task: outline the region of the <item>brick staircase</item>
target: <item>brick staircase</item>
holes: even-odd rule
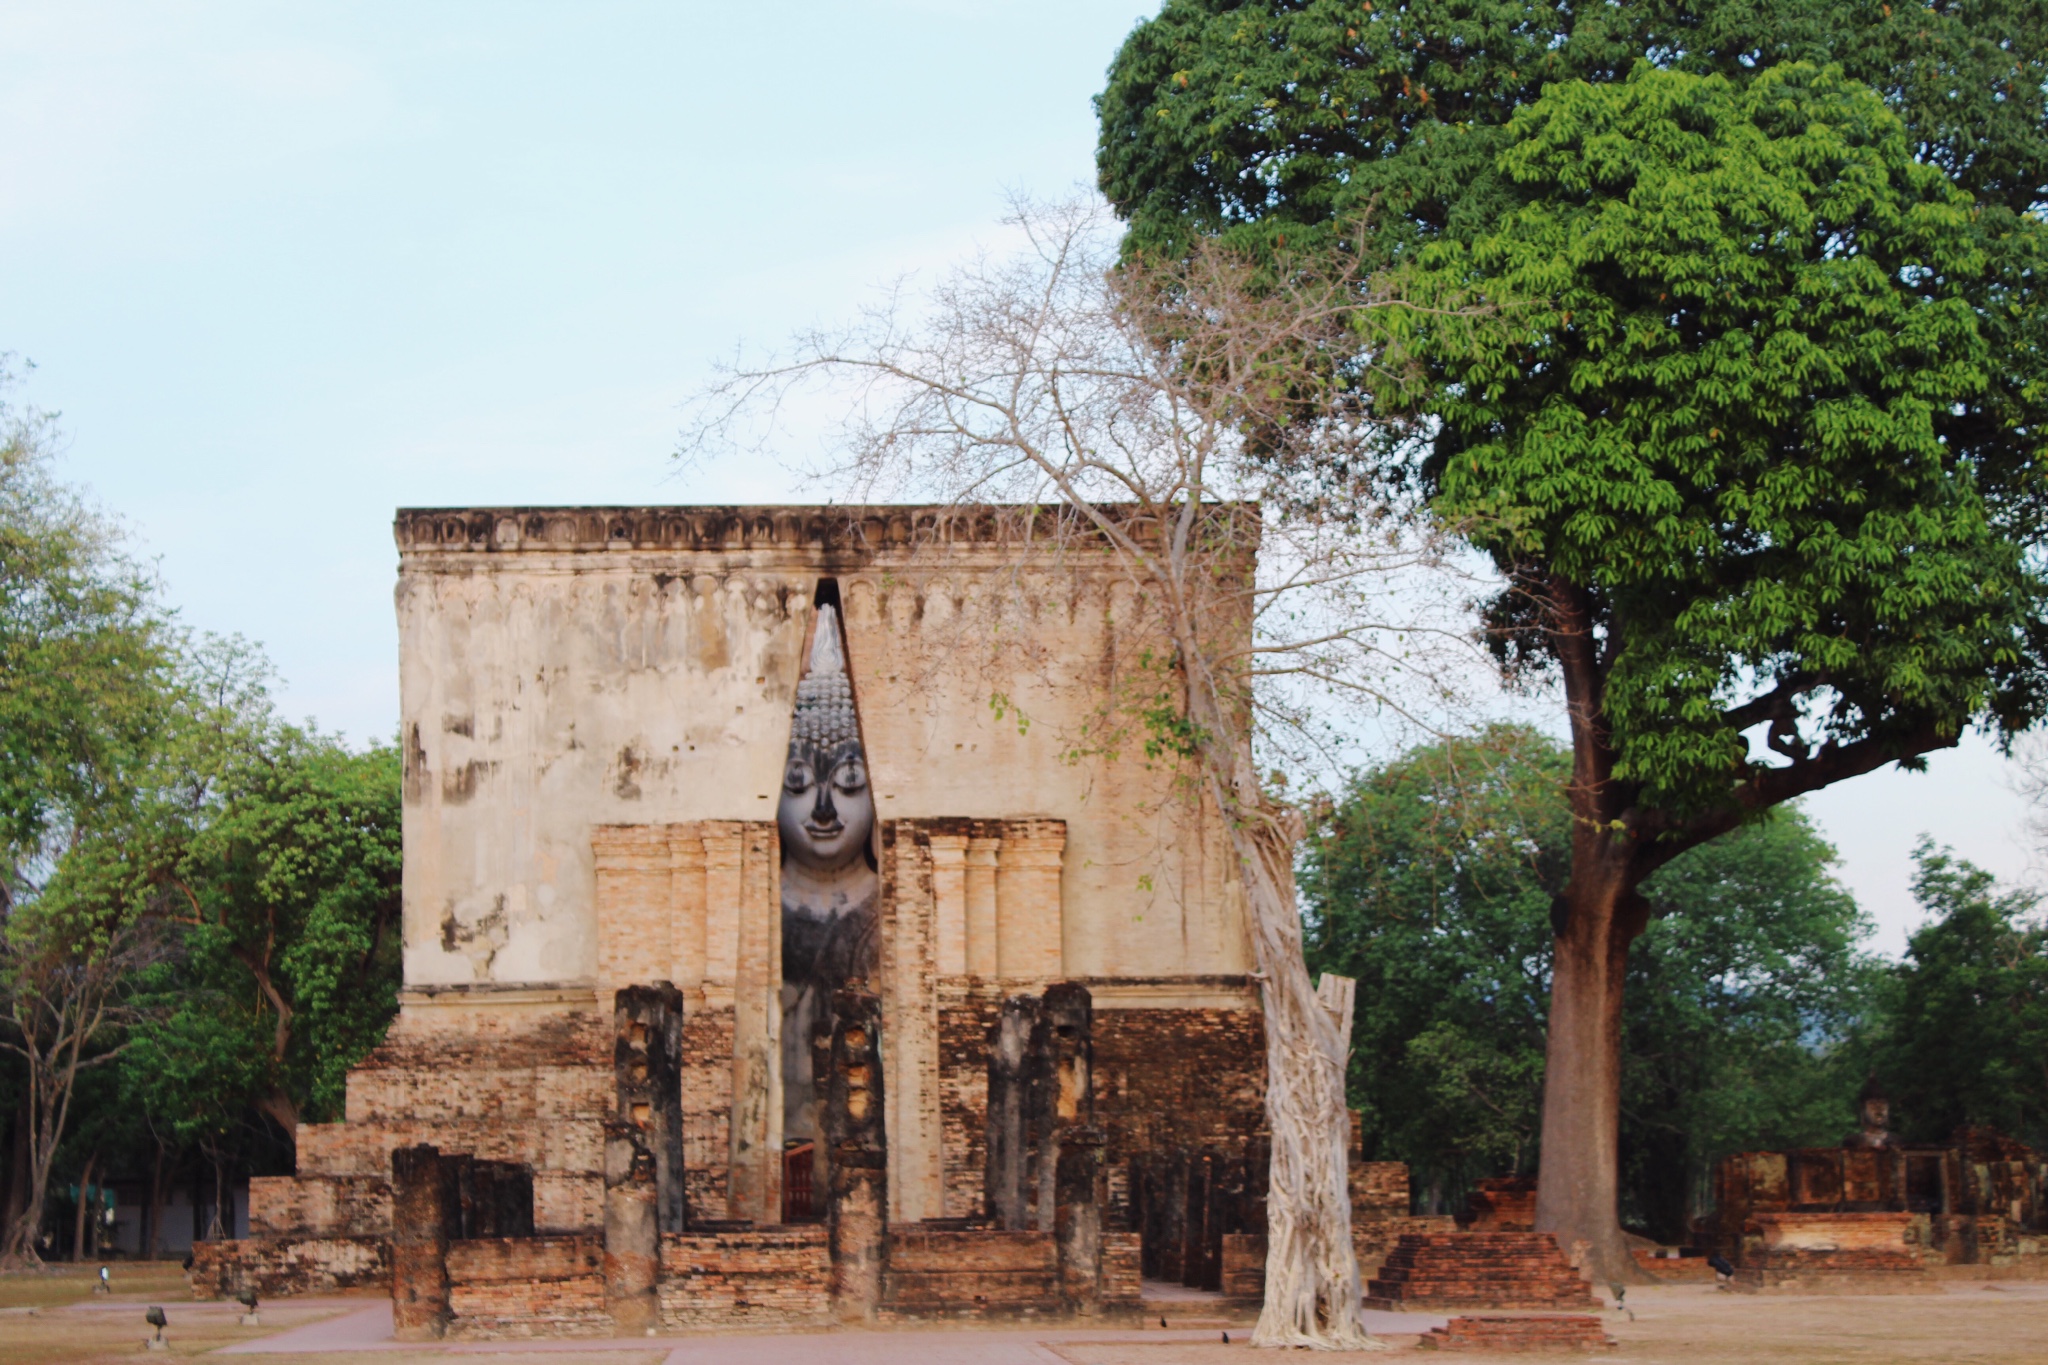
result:
[[[1463,1352],[1587,1352],[1613,1349],[1617,1343],[1603,1331],[1600,1318],[1582,1315],[1547,1315],[1518,1317],[1453,1317],[1448,1324],[1421,1337],[1417,1344],[1420,1348]]]
[[[1456,1308],[1545,1309],[1593,1308],[1599,1306],[1587,1284],[1564,1258],[1549,1233],[1471,1232],[1465,1233],[1403,1235],[1367,1287],[1366,1307],[1384,1310]]]

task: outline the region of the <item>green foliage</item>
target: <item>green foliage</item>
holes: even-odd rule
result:
[[[1706,1200],[1710,1163],[1728,1151],[1834,1144],[1855,1126],[1854,1098],[1862,1080],[1857,1037],[1879,1005],[1882,967],[1863,947],[1871,925],[1832,875],[1835,853],[1801,811],[1783,807],[1765,822],[1719,837],[1674,860],[1643,885],[1657,917],[1632,951],[1626,990],[1623,1090],[1623,1191],[1641,1223],[1675,1240]]]
[[[2048,417],[2048,311],[2035,301],[2048,269],[2048,2],[1845,4],[1808,0],[1721,4],[1539,5],[1496,0],[1380,5],[1325,0],[1171,0],[1123,45],[1099,101],[1101,184],[1130,226],[1127,251],[1170,251],[1196,233],[1218,233],[1257,247],[1416,266],[1443,296],[1476,289],[1509,306],[1508,326],[1436,326],[1424,347],[1439,363],[1422,390],[1378,395],[1444,420],[1426,479],[1446,513],[1522,576],[1492,618],[1512,663],[1547,662],[1534,594],[1553,576],[1596,591],[1594,630],[1628,637],[1611,698],[1620,775],[1681,811],[1722,801],[1746,754],[1735,731],[1767,719],[1788,752],[1870,738],[1911,755],[1948,740],[1973,715],[2021,729],[2041,708],[2038,578],[2020,565],[2042,522],[2036,435]],[[1785,687],[1768,705],[1729,717],[1731,695]]]
[[[1511,678],[1558,672],[1578,763],[1568,794],[1577,832],[1556,926],[1575,948],[1558,978],[1583,1026],[1560,1047],[1606,1048],[1613,1040],[1596,967],[1637,932],[1645,879],[1676,856],[1809,791],[1952,744],[1972,722],[2009,737],[2039,721],[2048,700],[2040,433],[2048,423],[2048,0],[1810,1],[1536,5],[1500,0],[1171,0],[1124,43],[1101,98],[1100,183],[1129,226],[1126,259],[1170,256],[1205,234],[1251,249],[1280,271],[1384,270],[1377,287],[1403,307],[1359,308],[1353,394],[1392,434],[1361,449],[1327,438],[1310,410],[1284,438],[1249,433],[1304,496],[1422,494],[1445,524],[1491,553],[1505,583],[1485,622]],[[1562,1070],[1546,1097],[1544,1127],[1561,1147],[1545,1218],[1617,1275],[1630,1272],[1591,1143],[1618,1097]],[[1320,376],[1330,362],[1305,350],[1301,370]]]
[[[1347,226],[1370,214],[1369,254],[1388,260],[1420,242],[1446,236],[1465,241],[1488,230],[1521,196],[1497,165],[1513,116],[1558,82],[1619,80],[1644,59],[1663,69],[1743,79],[1786,62],[1840,63],[1850,77],[1879,89],[1908,125],[1918,149],[1982,202],[2016,215],[2039,204],[2048,150],[2041,94],[2048,71],[2048,5],[2039,0],[1969,0],[1965,3],[1833,3],[1829,0],[1724,0],[1720,3],[1543,4],[1525,0],[1167,0],[1156,17],[1138,25],[1115,57],[1097,104],[1101,187],[1131,226],[1131,250],[1172,249],[1193,233],[1226,232],[1257,243],[1288,235],[1301,247],[1349,245]]]
[[[1559,745],[1526,728],[1503,726],[1417,750],[1360,775],[1308,845],[1303,874],[1311,964],[1359,979],[1351,1086],[1372,1156],[1410,1162],[1419,1184],[1454,1193],[1482,1176],[1532,1171],[1535,1164],[1551,949],[1550,908],[1568,863],[1567,756]],[[1874,968],[1858,948],[1867,925],[1828,871],[1834,854],[1796,809],[1706,844],[1675,860],[1644,887],[1658,914],[1633,954],[1624,1037],[1624,1203],[1631,1217],[1667,1236],[1679,1233],[1711,1161],[1728,1150],[1836,1141],[1851,1125],[1858,1075],[1840,1046],[1866,1009]]]
[[[7,1237],[33,1239],[52,1169],[77,1170],[94,1154],[135,1174],[161,1155],[201,1147],[216,1170],[240,1153],[288,1141],[297,1120],[339,1117],[347,1070],[377,1043],[395,1010],[399,972],[400,770],[394,746],[352,751],[338,739],[277,721],[261,656],[240,641],[196,640],[174,629],[149,577],[124,557],[112,526],[50,472],[50,419],[0,404],[0,846],[0,1045],[8,1055],[0,1093],[31,1138],[29,1209]],[[268,1135],[250,1121],[252,1109],[274,1121]],[[0,397],[12,380],[0,362]]]
[[[2040,896],[2028,891],[1999,891],[1990,874],[1923,840],[1916,852],[1915,897],[1931,918],[1910,938],[1906,958],[1894,971],[1884,1029],[1875,1051],[1878,1072],[1895,1104],[1895,1124],[1909,1140],[1943,1141],[1963,1123],[1992,1127],[2039,1147],[2048,1147],[2048,967],[2048,927],[2040,912]]]
[[[253,1103],[288,1130],[294,1116],[322,1122],[341,1113],[346,1072],[378,1042],[397,1005],[401,858],[399,754],[391,744],[354,752],[336,738],[278,723],[272,714],[259,663],[235,646],[219,646],[197,658],[174,773],[130,854],[160,913],[180,930],[182,954],[155,986],[167,1008],[138,1040],[135,1085],[182,1135],[227,1122]]]
[[[1639,67],[1618,85],[1558,84],[1510,123],[1516,141],[1499,163],[1533,198],[1470,246],[1449,243],[1425,253],[1427,279],[1528,300],[1513,337],[1444,327],[1425,343],[1440,364],[1442,432],[1430,468],[1440,513],[1466,525],[1516,581],[1495,605],[1496,636],[1511,659],[1550,658],[1547,637],[1521,631],[1535,587],[1557,577],[1590,591],[1610,642],[1603,701],[1613,735],[1615,776],[1640,785],[1645,804],[1687,814],[1727,801],[1733,776],[1758,773],[1740,731],[1768,717],[1729,705],[1743,691],[1784,695],[1782,740],[1795,757],[1872,738],[1915,753],[1988,710],[2019,726],[2039,709],[2035,628],[2042,592],[1973,467],[1952,457],[1936,418],[1986,387],[1989,364],[1966,287],[1985,270],[1968,197],[1914,157],[1904,130],[1875,94],[1828,71],[1791,64],[1742,84]]]
[[[148,574],[125,557],[112,525],[52,475],[52,418],[8,403],[4,396],[15,382],[9,356],[0,355],[0,840],[7,858],[0,870],[0,909],[22,893],[52,834],[91,822],[95,810],[116,803],[164,719],[165,683],[174,645]]]
[[[1568,816],[1556,795],[1565,773],[1557,747],[1526,729],[1499,727],[1466,739],[1421,748],[1361,775],[1306,847],[1302,879],[1310,967],[1353,976],[1359,981],[1354,1021],[1353,1099],[1364,1111],[1368,1154],[1411,1162],[1421,1176],[1458,1186],[1479,1176],[1527,1168],[1534,1149],[1548,980],[1550,895],[1562,878]]]

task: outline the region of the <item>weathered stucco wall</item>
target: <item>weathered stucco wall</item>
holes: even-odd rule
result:
[[[1221,830],[1173,796],[1170,774],[1147,765],[1137,742],[1072,762],[1070,751],[1113,690],[1133,682],[1145,646],[1127,588],[1106,559],[1080,550],[1023,552],[981,522],[935,545],[928,516],[908,510],[658,508],[402,512],[397,521],[405,814],[406,977],[409,988],[593,983],[599,975],[593,832],[598,826],[773,819],[797,678],[819,578],[835,577],[843,599],[852,677],[881,818],[1063,819],[1068,832],[1060,876],[1060,973],[1085,978],[1243,973],[1248,949]]]

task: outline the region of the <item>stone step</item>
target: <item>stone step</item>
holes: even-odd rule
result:
[[[1581,1352],[1614,1349],[1615,1341],[1604,1332],[1599,1318],[1585,1315],[1550,1316],[1496,1317],[1453,1317],[1449,1323],[1423,1336],[1416,1344],[1423,1349],[1471,1352]]]

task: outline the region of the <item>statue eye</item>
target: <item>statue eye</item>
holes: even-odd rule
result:
[[[805,791],[816,783],[809,766],[801,763],[791,763],[785,772],[785,789],[793,793]]]
[[[834,784],[840,791],[851,794],[860,791],[866,784],[864,765],[857,760],[853,760],[841,765],[834,774]]]

